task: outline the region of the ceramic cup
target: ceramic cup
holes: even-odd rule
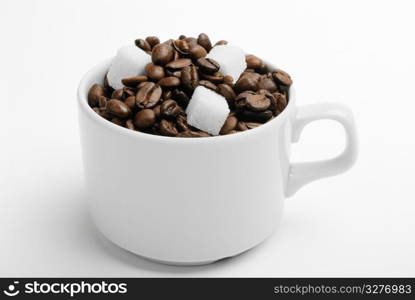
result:
[[[78,92],[80,131],[89,207],[91,215],[97,227],[110,241],[127,250],[146,258],[165,263],[186,265],[205,264],[241,253],[261,243],[275,231],[283,214],[284,199],[292,195],[302,186],[314,180],[344,172],[354,164],[357,154],[357,137],[352,113],[344,106],[332,103],[297,107],[295,92],[291,86],[289,104],[280,115],[266,124],[244,132],[223,136],[204,138],[180,138],[157,136],[133,131],[114,124],[97,115],[87,104],[87,93],[92,84],[102,82],[110,64],[108,60],[92,68],[81,81]],[[342,154],[335,158],[318,162],[290,163],[290,144],[298,140],[304,125],[319,119],[331,119],[339,122],[345,129],[346,145]]]

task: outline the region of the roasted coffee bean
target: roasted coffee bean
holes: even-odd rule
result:
[[[267,74],[268,72],[268,68],[266,64],[264,63],[263,63],[260,68],[256,70],[258,73],[263,74]]]
[[[163,117],[172,119],[176,118],[179,114],[183,113],[183,112],[182,108],[178,105],[176,101],[169,99],[171,100],[165,100],[165,101],[161,103],[160,110],[161,116]]]
[[[255,128],[263,124],[255,122],[246,122],[240,121],[242,122],[238,122],[237,126],[236,126],[238,130],[243,131],[244,131]]]
[[[214,46],[221,45],[226,45],[229,43],[225,40],[218,40],[220,41],[216,42]]]
[[[123,102],[119,100],[113,99],[112,99],[107,102],[106,109],[109,113],[117,117],[122,118],[128,118],[131,114],[131,109]]]
[[[130,96],[131,96],[135,95],[137,90],[136,87],[124,87],[123,89],[124,93],[123,97],[126,98]]]
[[[201,73],[201,76],[203,79],[211,81],[213,83],[218,84],[223,83],[224,77],[221,72],[215,72],[215,73],[211,75],[207,74]]]
[[[122,79],[122,83],[126,86],[137,87],[138,84],[142,82],[144,82],[148,80],[147,76],[133,76],[135,77],[130,77]]]
[[[176,51],[178,51],[180,54],[185,55],[189,54],[189,45],[186,40],[182,39],[178,39],[180,40],[175,40],[173,43],[173,45]]]
[[[221,135],[228,134],[228,133],[236,128],[238,121],[238,119],[234,116],[228,116],[228,117],[225,122],[221,129],[220,133]]]
[[[273,92],[277,91],[277,87],[273,79],[271,74],[266,74],[268,75],[262,75],[258,82],[257,86],[258,90],[263,89],[267,90],[272,93]]]
[[[152,49],[155,45],[156,45],[160,43],[160,41],[158,37],[154,36],[147,36],[149,37],[145,37],[147,38],[145,39]]]
[[[195,89],[197,86],[199,82],[199,77],[197,68],[193,65],[189,66],[187,66],[182,69],[181,74],[181,80],[182,84],[186,89],[191,90]]]
[[[224,76],[223,83],[229,85],[231,87],[233,87],[234,86],[233,81],[233,77],[229,75],[225,75],[227,76]]]
[[[182,40],[186,38],[186,36],[182,34],[183,35],[180,35],[178,39]]]
[[[176,77],[172,76],[170,77],[165,77],[160,80],[159,80],[158,84],[163,87],[170,88],[172,87],[176,87],[180,85],[180,79]]]
[[[193,46],[197,45],[197,39],[193,37],[186,37],[184,40],[186,41],[190,49]]]
[[[277,69],[272,72],[272,74],[273,78],[278,85],[291,86],[292,82],[292,80],[289,74],[284,71],[280,69]]]
[[[124,91],[121,87],[121,89],[114,90],[111,96],[111,99],[123,100],[124,96]]]
[[[171,89],[166,89],[168,90],[164,90],[162,93],[162,99],[171,99],[173,94]]]
[[[136,39],[135,41],[135,45],[143,50],[147,52],[147,51],[151,51],[151,47],[149,43],[145,40],[141,39]]]
[[[175,136],[178,134],[178,130],[176,128],[174,123],[165,119],[162,119],[160,122],[159,128],[160,134],[164,135],[165,136]]]
[[[155,113],[156,118],[159,118],[161,113],[160,112],[161,105],[159,105],[161,104],[157,105],[153,108],[153,112]]]
[[[176,119],[176,126],[180,132],[186,131],[190,130],[188,125],[186,116],[182,115],[178,115]]]
[[[164,77],[165,77],[165,72],[163,67],[156,65],[152,63],[150,63],[146,65],[145,70],[146,73],[149,79],[150,78],[152,80],[157,81]]]
[[[206,51],[209,52],[211,50],[212,46],[211,42],[207,34],[203,33],[199,34],[197,41],[198,44],[205,48]]]
[[[181,132],[176,135],[177,137],[188,138],[206,137],[210,137],[211,135],[205,132],[201,131],[195,131],[189,130],[187,131]]]
[[[263,61],[259,58],[254,55],[246,55],[246,58],[247,68],[254,69],[260,69],[263,64]]]
[[[217,86],[213,83],[211,81],[205,80],[201,80],[199,81],[199,85],[200,85],[211,90],[216,91],[217,91]]]
[[[162,43],[173,47],[173,44],[174,40],[173,39],[169,39],[165,41]]]
[[[167,76],[171,76],[176,77],[180,79],[181,77],[181,72],[180,70],[174,71],[172,72],[171,70],[167,70],[166,73]]]
[[[192,64],[192,63],[191,59],[185,58],[180,58],[176,60],[174,60],[172,61],[167,64],[166,65],[165,67],[169,69],[176,70],[181,69]]]
[[[156,116],[153,110],[151,109],[144,109],[136,113],[136,114],[134,118],[134,124],[137,128],[144,129],[153,126],[156,120]]]
[[[220,66],[219,63],[214,60],[210,58],[201,57],[203,58],[199,58],[196,63],[199,67],[201,71],[207,74],[212,74],[219,71]]]
[[[272,94],[274,101],[273,100],[270,108],[273,112],[275,116],[282,112],[285,108],[287,105],[287,99],[285,95],[277,92]]]
[[[181,107],[186,108],[188,104],[190,99],[188,95],[183,91],[179,89],[174,89],[172,93],[172,99],[176,100]]]
[[[173,50],[174,52],[173,61],[181,58],[181,54],[177,51],[175,49]]]
[[[152,51],[152,61],[155,65],[159,65],[163,66],[168,63],[174,59],[174,50],[172,46],[162,43],[164,44],[159,44],[155,45]]]
[[[135,98],[137,97],[133,96],[130,96],[128,97],[124,100],[124,102],[132,111],[136,106],[136,103]]]
[[[203,57],[205,57],[207,54],[206,49],[201,46],[197,44],[196,45],[190,46],[189,54],[191,58],[195,61],[200,58]]]
[[[155,106],[159,101],[161,97],[162,91],[161,87],[159,85],[152,82],[146,82],[140,89],[137,93],[136,96],[136,103],[138,107],[143,108],[150,108]]]
[[[253,111],[264,111],[268,109],[270,107],[271,103],[270,99],[265,96],[266,95],[260,94],[256,94],[254,95],[249,95],[245,98],[247,108]]]
[[[107,73],[104,78],[103,87],[104,85],[104,90],[110,93],[111,93],[113,89],[109,84],[107,76]]]
[[[239,118],[244,121],[257,122],[264,123],[271,119],[273,117],[273,113],[269,110],[258,112],[251,111],[247,110],[243,110],[238,112],[238,120]]]
[[[102,86],[98,84],[93,84],[88,93],[88,102],[91,107],[93,107],[97,106],[99,102],[99,98],[105,94],[104,90]]]
[[[98,100],[98,106],[101,108],[106,108],[107,102],[107,98],[104,96],[100,96]]]
[[[233,101],[235,100],[236,96],[235,92],[233,90],[229,85],[223,84],[219,84],[217,87],[217,92],[223,96],[224,97],[225,97],[228,102],[228,103],[233,105]]]
[[[125,123],[125,121],[118,118],[112,118],[110,121],[115,124],[120,126],[124,127]]]
[[[259,80],[261,76],[259,74],[255,73],[243,73],[236,83],[234,88],[238,93],[249,90],[252,91],[257,91],[258,87],[257,87]]]
[[[104,118],[108,120],[111,120],[114,116],[107,111],[106,108],[100,108],[98,109],[99,111],[99,115]]]
[[[125,127],[131,130],[134,130],[135,128],[133,122],[133,120],[132,119],[128,119],[125,123]]]

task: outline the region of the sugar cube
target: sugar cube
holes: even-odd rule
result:
[[[186,110],[188,124],[213,135],[218,135],[222,127],[225,122],[230,111],[226,99],[213,91],[202,86],[198,86],[194,91]]]
[[[235,83],[244,70],[245,70],[247,66],[246,64],[245,55],[242,49],[236,46],[230,45],[226,45],[218,45],[212,48],[206,57],[211,58],[217,61],[220,65],[220,72],[224,75],[231,75]]]
[[[144,74],[146,65],[151,62],[151,56],[136,46],[134,45],[129,45],[120,48],[112,62],[107,75],[109,85],[115,89],[119,89],[124,86],[121,81],[124,78],[136,76]]]

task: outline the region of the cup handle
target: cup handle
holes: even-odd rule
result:
[[[298,142],[302,131],[305,126],[313,121],[324,119],[328,119],[337,121],[344,127],[346,136],[346,145],[344,151],[339,155],[331,159],[312,162],[292,163],[290,164],[287,192],[287,196],[291,196],[299,190],[303,186],[308,183],[322,178],[336,175],[344,172],[350,168],[356,161],[358,150],[358,141],[354,118],[352,112],[346,107],[340,104],[332,103],[322,103],[304,106],[297,108],[297,114],[293,124],[292,135],[292,142]]]

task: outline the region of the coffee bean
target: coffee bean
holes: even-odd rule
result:
[[[147,36],[145,40],[147,41],[151,48],[152,48],[156,45],[160,43],[160,41],[158,37],[154,36]]]
[[[176,77],[170,76],[172,77],[165,77],[160,80],[159,80],[158,84],[163,87],[169,88],[174,87],[176,87],[180,85],[180,79]]]
[[[171,99],[173,94],[171,89],[167,89],[169,90],[164,90],[162,93],[162,99]]]
[[[189,52],[189,45],[186,40],[182,39],[178,39],[180,40],[176,40],[173,42],[173,46],[180,54],[184,55],[187,55]]]
[[[201,76],[203,79],[211,81],[213,83],[218,84],[223,83],[224,77],[221,72],[215,72],[215,73],[211,75],[207,74],[201,73]]]
[[[99,108],[95,107],[92,108],[95,113],[100,114],[100,112]]]
[[[182,34],[183,35],[180,35],[178,39],[182,40],[186,38],[186,36]]]
[[[181,69],[192,64],[192,63],[191,59],[185,58],[180,58],[176,60],[174,60],[172,61],[165,65],[167,66],[164,67],[174,70]]]
[[[172,95],[172,99],[176,100],[183,108],[186,108],[188,104],[190,99],[188,95],[183,91],[177,88],[173,90]],[[165,99],[167,99],[166,97]]]
[[[217,86],[213,83],[211,81],[205,80],[200,80],[199,83],[199,85],[204,86],[204,87],[214,91],[217,91]]]
[[[124,121],[118,118],[112,118],[110,121],[115,124],[119,126],[120,126],[124,127],[125,123]]]
[[[98,84],[93,84],[88,93],[88,102],[91,107],[97,106],[99,102],[99,97],[104,96],[104,90],[102,86]]]
[[[173,47],[173,44],[174,40],[173,39],[169,39],[165,41],[162,43],[170,46]]]
[[[201,71],[207,74],[212,74],[219,71],[220,67],[219,63],[214,60],[210,58],[201,57],[203,58],[199,58],[196,63],[199,67]]]
[[[171,100],[167,100],[161,103],[160,112],[163,117],[170,119],[176,118],[179,114],[183,113],[183,111],[176,101],[169,99]]]
[[[246,55],[246,58],[247,68],[254,69],[259,69],[263,65],[263,61],[259,58],[254,55]]]
[[[229,43],[225,40],[218,40],[220,41],[216,42],[214,46],[221,45],[226,45]]]
[[[100,108],[98,109],[99,111],[99,115],[104,118],[108,120],[111,120],[114,116],[107,111],[106,108]]]
[[[253,91],[257,91],[257,87],[259,80],[261,76],[259,74],[255,73],[245,73],[241,75],[241,76],[238,80],[235,85],[235,89],[238,93],[249,90]]]
[[[211,50],[212,46],[211,42],[209,38],[205,33],[200,33],[197,40],[198,44],[205,48],[206,51],[209,52]]]
[[[178,115],[176,119],[176,126],[180,132],[186,131],[190,130],[188,125],[186,116],[182,115]]]
[[[124,96],[124,91],[121,87],[121,89],[114,90],[111,96],[112,99],[123,100]]]
[[[291,86],[292,82],[292,80],[289,74],[284,71],[280,69],[277,69],[272,72],[272,75],[276,83],[280,85],[289,86],[287,87]]]
[[[154,115],[155,113],[156,118],[160,118],[159,117],[161,113],[160,112],[161,105],[159,104],[160,105],[156,105],[153,109]]]
[[[247,108],[253,111],[263,111],[268,109],[271,104],[271,102],[269,98],[262,94],[256,94],[254,95],[249,95],[245,98]]]
[[[271,74],[266,74],[268,75],[262,75],[258,82],[257,87],[259,91],[259,89],[263,89],[267,90],[272,93],[273,92],[277,91],[277,87],[273,79],[272,78]]]
[[[167,44],[159,44],[155,45],[152,51],[152,61],[155,65],[159,65],[163,66],[173,60],[174,56],[174,51],[173,47]]]
[[[224,76],[223,83],[229,85],[231,87],[233,87],[234,86],[233,81],[233,77],[229,75],[225,75],[227,76]]]
[[[238,121],[238,119],[234,116],[228,116],[228,117],[225,122],[221,129],[220,133],[221,135],[228,134],[228,133],[236,128]]]
[[[197,86],[199,81],[199,77],[197,68],[193,65],[189,66],[187,66],[182,69],[181,74],[181,81],[183,85],[186,89],[191,90],[195,89]]]
[[[134,130],[135,128],[133,122],[133,120],[132,119],[128,119],[125,123],[125,127],[131,130]]]
[[[246,121],[257,122],[264,123],[271,119],[273,117],[273,113],[269,110],[258,112],[251,111],[247,110],[243,110],[238,112],[238,119],[240,118],[241,120]]]
[[[134,125],[139,128],[142,129],[152,127],[156,120],[156,116],[153,110],[151,109],[144,109],[136,113],[136,114],[134,118]]]
[[[232,104],[236,97],[236,95],[232,88],[228,85],[224,84],[219,84],[217,87],[217,92],[223,96],[224,97],[225,97],[229,104]]]
[[[207,54],[206,49],[201,46],[197,44],[193,46],[190,46],[189,54],[191,58],[195,61],[200,58],[206,56]]]
[[[142,82],[144,82],[148,80],[147,76],[133,76],[135,77],[130,77],[122,79],[122,83],[126,86],[137,87],[138,84]]]
[[[106,108],[107,102],[107,98],[104,96],[100,96],[98,100],[98,106],[101,108]]]
[[[173,122],[169,121],[165,119],[162,119],[160,122],[159,130],[162,135],[167,136],[175,136],[179,133],[178,132]]]
[[[136,103],[135,98],[137,97],[133,96],[130,96],[128,97],[124,100],[124,102],[132,111],[136,106]]]
[[[122,118],[128,118],[131,114],[131,109],[123,102],[119,100],[113,99],[112,99],[107,102],[106,109],[109,113],[117,117]]]
[[[146,64],[145,71],[148,77],[149,78],[155,81],[157,81],[164,77],[165,76],[165,72],[163,67],[156,65],[152,63]]]
[[[149,43],[145,40],[141,39],[136,39],[135,41],[135,45],[143,50],[147,52],[147,51],[151,51],[151,47]]]
[[[282,112],[285,108],[287,105],[287,99],[285,95],[277,92],[272,94],[273,98],[275,99],[272,104],[270,108],[273,112],[275,116]]]
[[[187,131],[181,132],[176,135],[177,137],[188,138],[206,137],[210,137],[211,135],[205,132],[201,131],[195,131],[189,130]]]
[[[197,45],[197,39],[193,37],[186,37],[184,40],[186,41],[190,49],[193,46]]]
[[[160,86],[152,82],[146,82],[140,89],[137,93],[136,96],[136,103],[138,107],[143,108],[150,108],[155,106],[161,98],[162,90]]]
[[[123,89],[124,93],[123,98],[127,98],[127,97],[135,95],[137,90],[136,87],[125,87],[127,86],[123,87]]]

